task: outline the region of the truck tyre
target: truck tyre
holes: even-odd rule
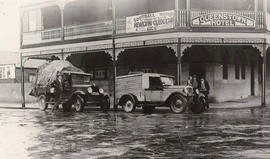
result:
[[[127,113],[131,113],[135,110],[136,106],[136,102],[134,98],[130,97],[126,97],[123,101],[121,105],[122,105],[122,109]]]
[[[143,113],[148,114],[152,114],[155,109],[155,107],[153,106],[143,106],[142,109],[143,109]]]
[[[76,112],[83,112],[84,108],[84,103],[81,97],[79,96],[78,95],[75,99],[74,105]]]
[[[64,103],[62,104],[63,108],[63,111],[66,112],[70,112],[72,108],[72,104],[71,104],[67,102],[68,103]]]
[[[48,107],[48,103],[46,103],[46,96],[44,95],[40,95],[38,99],[39,106],[40,110],[45,111]]]
[[[190,110],[195,114],[199,114],[205,111],[206,103],[206,102],[205,98],[201,97],[195,102],[195,103],[190,106]]]
[[[170,102],[170,108],[172,112],[177,113],[177,114],[182,113],[186,110],[187,104],[187,100],[181,95],[175,95],[171,97]]]

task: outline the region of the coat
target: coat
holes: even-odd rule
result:
[[[61,82],[57,79],[53,82],[53,86],[55,87],[55,96],[56,98],[60,96],[63,92],[63,79]]]
[[[204,80],[204,83],[207,91],[205,92],[208,94],[209,94],[210,88],[208,81]],[[198,87],[200,91],[201,89],[201,82],[199,82],[199,86]]]

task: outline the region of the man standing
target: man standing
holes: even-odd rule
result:
[[[209,109],[208,95],[209,93],[210,87],[208,82],[202,77],[200,81],[199,87],[199,91],[205,95],[206,101],[206,106],[207,108],[205,109]]]
[[[58,110],[59,105],[61,102],[61,98],[63,91],[63,77],[62,73],[58,72],[57,73],[57,77],[55,81],[54,80],[53,85],[55,88],[55,104],[53,106],[52,111],[56,110],[57,108]]]

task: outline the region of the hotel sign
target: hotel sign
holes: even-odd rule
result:
[[[249,17],[233,13],[227,12],[213,12],[211,13],[200,15],[196,17],[192,17],[191,22],[192,27],[242,27],[255,28],[255,20],[250,18]]]
[[[145,32],[150,31],[154,31],[166,29],[170,29],[174,27],[174,15],[175,15],[173,10],[168,11],[160,12],[145,14],[135,16],[127,17],[126,20],[126,32],[129,33]]]

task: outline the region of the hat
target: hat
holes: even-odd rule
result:
[[[59,76],[63,76],[62,72],[60,72],[58,71],[56,76],[58,77]]]

